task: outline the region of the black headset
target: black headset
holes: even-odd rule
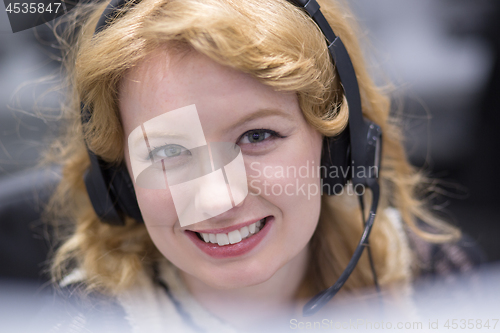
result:
[[[372,202],[368,218],[364,223],[364,231],[349,263],[335,284],[314,297],[304,306],[303,315],[308,316],[314,314],[330,300],[344,284],[354,269],[364,249],[368,244],[368,239],[375,217],[379,199],[378,171],[380,170],[382,133],[378,125],[363,117],[359,88],[354,68],[343,42],[335,34],[322,13],[316,0],[287,0],[302,9],[312,18],[324,34],[333,61],[339,76],[349,108],[348,127],[338,136],[324,138],[321,157],[322,185],[323,194],[334,195],[337,186],[344,186],[350,181],[357,193],[362,213],[364,217],[363,195],[365,187],[372,191]],[[113,225],[124,225],[126,215],[140,222],[143,222],[131,178],[124,164],[118,167],[110,165],[88,149],[91,165],[83,177],[92,204],[96,213],[103,222]],[[95,34],[106,28],[109,21],[117,16],[119,10],[126,4],[127,0],[112,0],[102,14],[95,28]],[[92,111],[82,103],[81,108],[82,123],[86,124],[90,119]],[[378,291],[378,284],[369,247],[368,252],[375,285]],[[347,172],[336,172],[334,177],[329,177],[333,167]],[[135,4],[138,0],[129,0]]]

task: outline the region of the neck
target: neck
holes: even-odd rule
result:
[[[276,322],[277,317],[293,315],[297,305],[296,300],[298,290],[305,275],[309,256],[309,248],[307,245],[299,254],[282,267],[269,279],[259,284],[242,288],[223,290],[209,286],[200,280],[190,275],[182,273],[183,278],[189,290],[196,300],[211,313],[236,327],[247,329],[257,324],[261,325],[267,322]]]

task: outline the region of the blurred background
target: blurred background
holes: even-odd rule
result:
[[[372,43],[365,47],[369,60],[369,65],[377,80],[383,84],[388,78],[394,85],[394,112],[400,112],[402,116],[407,150],[412,163],[442,181],[449,197],[432,199],[438,210],[449,220],[460,227],[482,247],[490,262],[500,261],[500,243],[496,238],[500,233],[499,192],[499,178],[496,174],[499,149],[497,131],[500,127],[499,107],[500,77],[499,59],[500,45],[500,2],[495,0],[348,0],[349,4],[360,22],[363,34]],[[44,26],[13,34],[10,28],[5,8],[0,5],[0,213],[0,280],[26,280],[41,284],[48,280],[42,269],[50,245],[47,240],[38,215],[45,199],[38,191],[33,199],[32,211],[25,211],[22,220],[14,212],[13,204],[22,194],[20,183],[35,185],[38,189],[43,189],[47,179],[57,179],[57,172],[35,173],[29,171],[36,163],[40,153],[57,132],[58,106],[65,93],[58,88],[62,76],[58,61],[59,53],[51,46],[55,41],[48,28]]]

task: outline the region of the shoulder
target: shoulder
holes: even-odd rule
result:
[[[416,267],[420,277],[446,276],[452,274],[457,274],[469,272],[486,262],[486,256],[479,244],[467,234],[463,233],[460,239],[454,242],[438,243],[429,242],[419,236],[408,227],[406,232],[410,246],[415,255]],[[422,229],[429,232],[436,232],[433,228],[419,221],[418,226]]]
[[[138,273],[136,281],[129,287],[121,291],[115,296],[108,296],[98,292],[86,292],[85,284],[86,278],[84,271],[77,269],[62,280],[54,292],[44,311],[43,320],[47,329],[40,332],[133,332],[164,332],[166,328],[173,331],[186,331],[186,327],[182,316],[177,312],[176,303],[171,300],[168,293],[157,283],[155,274],[142,270]]]
[[[454,242],[436,243],[430,242],[416,234],[413,230],[403,223],[401,215],[397,209],[390,207],[384,210],[384,212],[388,219],[398,231],[400,237],[406,244],[410,251],[409,258],[414,271],[417,277],[435,277],[468,272],[486,262],[486,255],[476,241],[463,232],[461,238]],[[427,224],[420,220],[417,220],[417,226],[419,229],[429,233],[439,233],[438,229]]]
[[[76,282],[58,286],[54,288],[50,295],[46,296],[46,303],[43,310],[39,315],[37,321],[40,325],[40,332],[118,332],[122,333],[133,332],[126,318],[126,314],[124,309],[114,297],[107,296],[98,292],[93,292],[87,293],[81,283]]]

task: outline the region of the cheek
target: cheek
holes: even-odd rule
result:
[[[150,189],[136,188],[136,193],[139,205],[146,227],[151,238],[156,247],[165,257],[175,263],[177,258],[183,256],[183,253],[179,251],[179,246],[175,227],[177,219],[177,214],[169,190]]]
[[[172,228],[177,220],[177,216],[171,194],[169,190],[161,189],[145,189],[135,186],[136,194],[139,206],[145,222],[147,226],[163,226]]]
[[[185,242],[187,241],[184,237],[179,237],[178,220],[171,194],[169,190],[154,190],[150,189],[136,188],[137,199],[139,204],[147,230],[153,242],[159,251],[170,261],[178,267],[185,268],[185,265],[193,255],[187,248]]]
[[[251,158],[245,161],[250,193],[255,195],[262,194],[268,197],[280,198],[284,197],[288,198],[290,202],[297,201],[302,201],[306,204],[309,201],[314,201],[320,198],[320,169],[321,157],[322,135],[312,130],[302,129],[295,137],[285,143],[276,151],[268,155]]]
[[[321,154],[321,137],[313,137],[312,141],[302,145],[299,141],[280,152],[279,156],[275,155],[250,162],[247,168],[247,174],[249,178],[249,195],[260,196],[280,210],[283,222],[280,226],[279,234],[283,236],[281,240],[287,248],[301,248],[307,243],[314,232],[318,222],[321,205],[321,184],[319,171]]]

